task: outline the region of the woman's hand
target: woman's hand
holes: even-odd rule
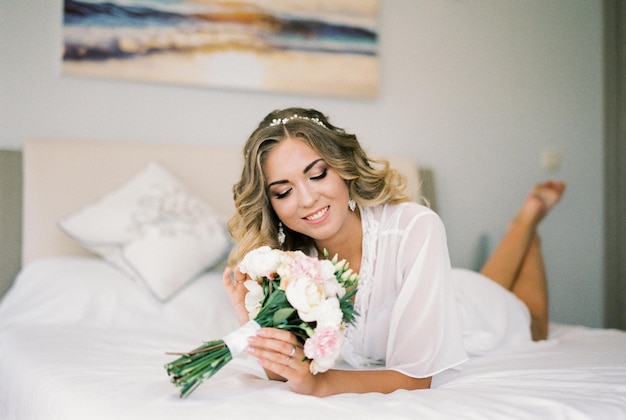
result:
[[[249,338],[248,353],[256,358],[261,366],[265,369],[271,379],[288,381],[293,391],[302,394],[315,394],[320,375],[312,375],[309,369],[310,361],[304,360],[304,350],[294,334],[284,330],[273,328],[263,328],[258,331],[257,335]]]
[[[413,378],[392,370],[371,370],[367,371],[331,370],[314,375],[309,371],[310,360],[304,360],[304,354],[302,346],[291,332],[274,328],[263,328],[258,331],[256,336],[249,337],[247,352],[256,358],[261,366],[265,369],[270,379],[288,381],[293,391],[297,393],[323,397],[330,395],[342,393],[361,393],[372,392],[389,393],[401,389],[412,390],[429,388],[431,384],[431,377],[423,378]]]
[[[245,307],[245,297],[247,293],[247,289],[242,283],[249,278],[244,274],[240,272],[238,265],[233,272],[230,267],[226,267],[223,273],[223,283],[235,312],[238,322],[242,325],[249,321],[249,315],[247,310]],[[231,279],[231,274],[233,274],[234,282]]]
[[[275,328],[261,328],[257,334],[249,339],[248,353],[255,357],[265,370],[270,379],[288,381],[295,392],[306,394],[312,394],[316,380],[309,370],[309,360],[303,361],[304,357],[303,347],[293,333]],[[223,273],[223,283],[235,312],[238,322],[242,325],[249,321],[249,315],[245,305],[245,297],[248,291],[243,283],[250,278],[240,271],[238,265],[233,271],[227,266]]]

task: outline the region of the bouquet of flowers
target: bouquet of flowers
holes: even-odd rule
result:
[[[314,374],[325,371],[332,367],[339,356],[343,344],[345,327],[353,322],[357,314],[354,309],[352,299],[355,294],[358,277],[344,260],[338,261],[337,255],[331,260],[325,250],[323,260],[310,257],[299,251],[282,251],[263,246],[248,253],[240,263],[240,270],[251,278],[243,283],[248,290],[245,299],[245,305],[251,320],[222,339],[207,342],[192,351],[180,354],[179,359],[164,365],[175,386],[181,388],[180,397],[184,398],[246,348],[248,337],[253,336],[260,327],[272,327],[288,330],[295,334],[304,346],[305,359],[311,360],[310,371]]]

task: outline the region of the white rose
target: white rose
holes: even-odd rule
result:
[[[277,263],[276,272],[281,280],[279,287],[282,290],[286,290],[287,287],[292,278],[292,271],[291,267],[295,260],[296,254],[293,252],[281,252],[278,264]]]
[[[286,297],[289,302],[298,312],[299,317],[306,322],[311,322],[316,321],[317,312],[317,308],[325,299],[325,294],[323,286],[305,277],[301,277],[290,282],[285,291]]]
[[[245,297],[245,301],[244,301],[247,312],[248,311],[250,319],[255,319],[260,311],[261,307],[261,303],[264,297],[263,289],[256,281],[252,280],[248,280],[243,283],[246,288],[248,292]]]
[[[337,280],[335,276],[335,267],[330,260],[320,260],[319,263],[320,271],[320,275],[323,280],[325,293],[327,297],[342,296],[346,292],[341,285]]]
[[[324,285],[324,289],[327,297],[337,297],[342,298],[345,294],[345,289],[334,276],[325,280]]]
[[[322,274],[322,277],[326,279],[334,279],[336,280],[334,273],[335,273],[335,267],[333,263],[329,260],[321,260],[320,263],[320,270]]]
[[[336,298],[328,298],[316,307],[316,315],[317,327],[326,327],[339,328],[342,322],[343,317],[343,313],[340,308],[339,300]]]
[[[314,375],[325,372],[334,366],[335,362],[336,362],[336,358],[319,358],[311,361],[309,368],[311,373]]]
[[[274,273],[275,273],[280,262],[281,252],[282,251],[273,249],[268,246],[262,246],[247,253],[239,264],[239,268],[241,272],[249,275],[254,280],[263,277],[268,277]]]

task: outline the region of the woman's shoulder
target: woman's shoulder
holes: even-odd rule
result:
[[[380,224],[387,227],[399,229],[403,229],[408,227],[417,223],[422,224],[432,224],[441,225],[442,222],[438,214],[428,207],[414,202],[404,202],[396,204],[385,204],[377,206],[371,208],[373,218]]]
[[[403,203],[391,204],[385,204],[378,206],[372,208],[374,214],[383,217],[403,217],[433,216],[437,218],[439,217],[431,208],[415,202],[401,202]]]

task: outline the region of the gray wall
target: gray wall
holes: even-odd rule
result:
[[[603,93],[602,88],[602,4],[600,0],[419,0],[381,0],[381,92],[375,100],[363,100],[274,94],[72,78],[60,75],[62,0],[0,1],[0,148],[20,148],[25,138],[52,137],[241,145],[258,120],[270,109],[294,105],[317,107],[333,117],[335,122],[358,134],[371,153],[403,153],[434,170],[437,182],[439,211],[447,227],[453,264],[473,268],[481,243],[492,244],[500,237],[531,184],[548,177],[563,178],[570,184],[565,199],[541,228],[550,279],[552,316],[556,321],[601,326],[603,313],[602,178]],[[551,148],[563,156],[560,171],[548,171],[541,166],[541,154]]]

